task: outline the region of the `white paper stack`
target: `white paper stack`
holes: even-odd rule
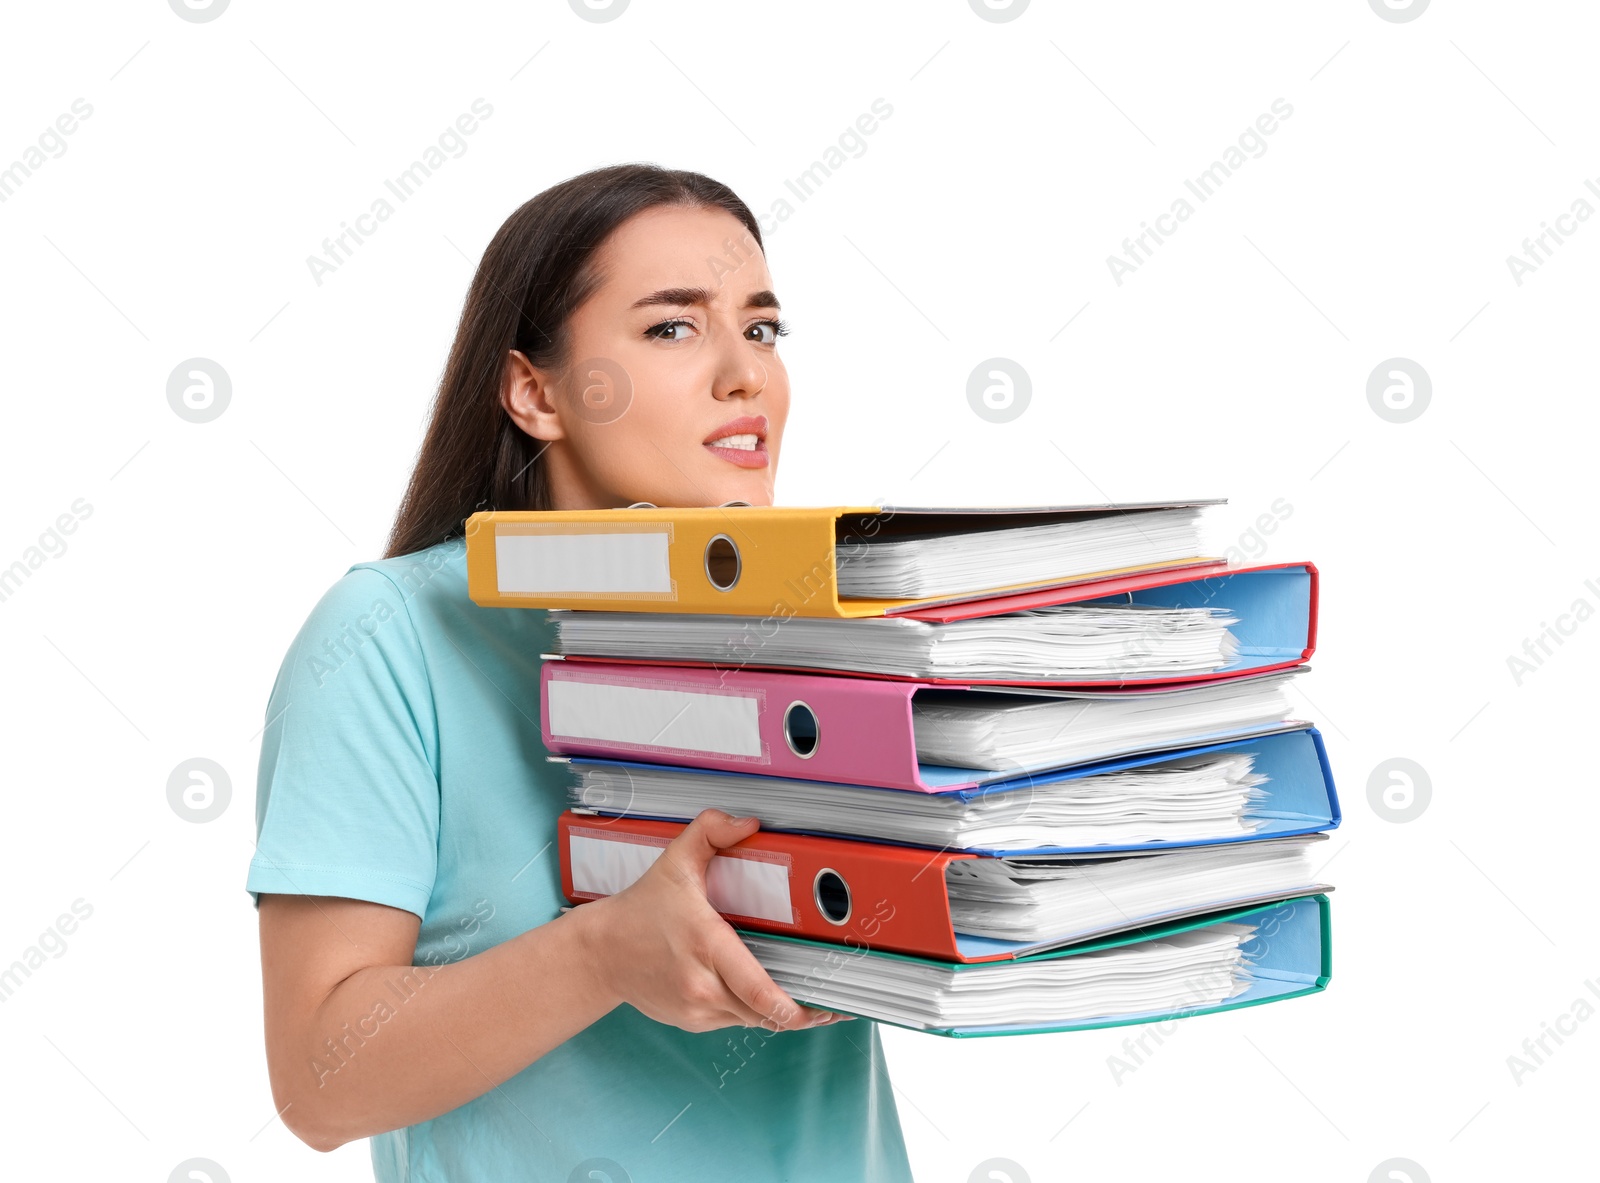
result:
[[[1172,608],[1147,605],[1067,604],[946,622],[890,617],[839,619],[792,617],[776,628],[761,619],[734,615],[682,615],[664,629],[660,613],[552,610],[559,654],[630,658],[646,652],[655,660],[759,664],[918,678],[1042,681],[1075,679],[1179,677],[1222,669],[1234,661],[1240,647],[1230,628],[1239,618],[1222,607]]]

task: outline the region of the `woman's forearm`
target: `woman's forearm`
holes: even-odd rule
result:
[[[300,1023],[274,1072],[274,1094],[286,1125],[315,1149],[327,1151],[357,1139],[437,1117],[485,1093],[608,1013],[620,1000],[597,972],[585,934],[590,922],[581,907],[480,953],[443,966],[369,966],[349,975],[330,992],[308,1020]]]
[[[441,1116],[496,1087],[625,1002],[648,1018],[692,1032],[759,1025],[771,1031],[804,1029],[839,1017],[798,1002],[777,986],[705,894],[706,870],[715,854],[751,835],[754,822],[707,808],[670,842],[638,880],[615,895],[599,898],[474,956],[435,968],[395,963],[415,955],[419,918],[392,906],[351,899],[289,895],[263,896],[261,918],[269,1072],[284,1124],[319,1151]]]

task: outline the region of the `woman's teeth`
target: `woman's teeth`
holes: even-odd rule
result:
[[[726,436],[712,441],[711,446],[753,451],[757,448],[758,436],[753,433]]]

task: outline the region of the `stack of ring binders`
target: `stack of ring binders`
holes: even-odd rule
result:
[[[549,609],[560,653],[543,655],[539,708],[544,745],[570,773],[570,808],[557,819],[563,893],[574,905],[625,890],[703,808],[759,817],[762,829],[710,859],[706,893],[778,985],[806,1004],[945,1036],[1022,1034],[1140,1023],[1256,1005],[1322,991],[1331,974],[1328,886],[1314,881],[1310,856],[1341,816],[1321,734],[1290,714],[1286,687],[1306,672],[1317,634],[1318,570],[1306,561],[1238,567],[1198,553],[1202,501],[1040,507],[710,507],[477,513],[467,523],[468,590],[478,605]]]

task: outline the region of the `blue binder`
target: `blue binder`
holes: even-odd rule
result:
[[[1306,723],[1291,728],[1249,738],[1129,756],[998,781],[978,787],[950,791],[950,796],[967,801],[1007,792],[1032,791],[1098,773],[1149,766],[1183,757],[1247,750],[1255,755],[1253,770],[1268,776],[1264,799],[1252,807],[1249,814],[1263,823],[1252,833],[1188,842],[1164,841],[1116,845],[963,848],[975,854],[1007,857],[1103,854],[1234,843],[1323,832],[1337,828],[1343,818],[1321,732]],[[628,797],[594,787],[585,792],[574,784],[570,795],[575,811],[688,822],[700,808],[716,806],[716,799],[704,798],[694,811],[676,815],[651,813],[632,808]],[[587,765],[645,769],[656,775],[722,778],[805,786],[808,782],[715,770],[587,757],[550,757],[577,769]],[[768,826],[764,829],[913,845],[874,835],[801,827]],[[929,794],[871,786],[850,786],[864,794],[884,794],[886,805]]]

